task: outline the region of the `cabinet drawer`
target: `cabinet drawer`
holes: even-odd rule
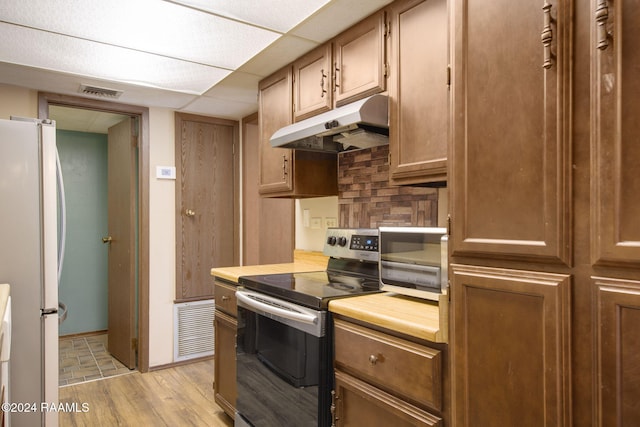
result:
[[[417,404],[440,410],[442,402],[442,389],[441,352],[437,350],[337,319],[335,319],[335,366],[365,380],[378,387]]]
[[[215,280],[214,291],[215,301],[215,305],[216,309],[220,310],[232,316],[237,317],[237,313],[236,298],[235,294],[236,290],[236,286],[226,284]]]

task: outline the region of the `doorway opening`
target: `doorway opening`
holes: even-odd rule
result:
[[[121,169],[130,175],[131,186],[130,197],[132,208],[129,214],[123,214],[122,210],[115,215],[110,212],[109,217],[124,216],[123,222],[133,230],[133,237],[128,238],[133,254],[127,263],[131,266],[129,286],[123,291],[121,287],[117,292],[117,304],[109,304],[113,307],[122,305],[122,293],[128,293],[131,307],[128,311],[118,313],[117,317],[109,313],[108,329],[124,329],[131,341],[126,344],[130,351],[129,367],[136,367],[141,372],[147,372],[149,368],[148,341],[148,304],[149,278],[148,263],[148,190],[149,186],[148,173],[148,141],[149,117],[147,108],[70,96],[45,93],[39,93],[39,118],[61,119],[69,114],[81,123],[88,115],[93,123],[84,123],[90,131],[92,126],[97,126],[95,134],[101,134],[105,131],[99,127],[115,128],[117,123],[128,122],[131,129],[131,137],[137,140],[129,154],[130,162]],[[90,228],[95,226],[96,230],[90,230],[91,238],[99,241],[97,250],[108,251],[108,258],[112,258],[113,249],[124,243],[115,239],[108,239],[110,231],[104,229],[104,218],[102,218],[102,227],[89,224]],[[104,193],[111,191],[103,188],[112,186],[112,182],[103,182],[98,186],[102,186],[102,195],[93,195],[92,200],[99,200],[103,204],[101,216],[106,216],[104,203],[111,204]],[[93,299],[100,307],[100,298],[104,304],[105,290],[102,283],[102,289],[93,290],[92,295],[84,295],[85,301]],[[97,151],[103,150],[107,156],[113,155],[105,152],[111,147],[105,140],[111,138],[109,130],[103,142],[100,136],[93,142]],[[93,153],[96,162],[83,165],[86,169],[106,167],[107,158],[100,159],[100,154]],[[60,130],[71,133],[72,141],[76,130],[61,129],[72,125],[63,125]],[[72,313],[76,304],[66,304]],[[101,175],[95,171],[89,171],[89,175]],[[116,293],[112,291],[107,293],[110,299]],[[61,289],[60,297],[62,301],[65,294]],[[100,319],[92,318],[92,322],[100,322]],[[70,161],[78,160],[72,154]],[[105,268],[104,259],[100,268]],[[129,319],[120,319],[123,315]],[[61,332],[66,330],[61,325]],[[107,266],[109,272],[113,268]]]

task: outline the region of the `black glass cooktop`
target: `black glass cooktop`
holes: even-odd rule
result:
[[[380,292],[378,278],[327,271],[318,271],[315,272],[275,274],[248,276],[239,277],[239,283],[248,289],[263,293],[302,305],[314,308],[326,309],[331,299],[353,296],[363,294]]]

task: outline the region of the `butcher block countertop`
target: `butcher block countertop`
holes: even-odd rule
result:
[[[319,252],[295,250],[294,253],[294,262],[290,263],[272,264],[244,266],[227,267],[211,268],[211,275],[236,283],[241,276],[268,274],[295,273],[326,270],[328,258]]]
[[[428,341],[439,343],[448,342],[448,302],[443,299],[440,303],[427,301],[386,292],[384,293],[338,299],[329,302],[329,311],[356,320]]]
[[[446,343],[448,339],[448,302],[444,299],[438,303],[421,300],[386,292],[378,294],[345,298],[330,301],[329,310],[334,313],[376,326],[398,332],[402,334],[437,343]],[[297,249],[294,253],[294,262],[290,263],[211,268],[211,275],[233,283],[238,283],[239,277],[244,276],[266,274],[296,273],[326,270],[328,258],[319,252],[301,251]]]

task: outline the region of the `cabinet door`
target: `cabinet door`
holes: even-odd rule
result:
[[[311,116],[328,110],[332,108],[332,98],[331,81],[332,77],[331,68],[331,44],[329,43],[312,51],[295,61],[293,65],[294,105],[294,120],[298,121]]]
[[[625,426],[640,425],[640,351],[640,334],[637,329],[640,324],[640,281],[622,280],[594,277],[596,294],[595,298],[597,334],[597,380],[596,387],[597,399],[596,410],[598,426]]]
[[[452,248],[454,255],[482,255],[570,263],[571,245],[570,233],[571,201],[570,117],[569,80],[570,2],[566,0],[515,1],[509,0],[454,0],[452,4],[455,44],[453,52],[453,130],[451,182]]]
[[[448,99],[449,95],[448,80],[448,13],[446,0],[409,0],[394,3],[391,13],[389,60],[390,64],[389,83],[390,111],[390,177],[392,182],[398,184],[411,184],[446,180],[449,116]]]
[[[292,74],[291,67],[285,67],[259,83],[259,117],[260,137],[259,160],[259,190],[260,194],[279,192],[292,189],[291,170],[292,157],[291,150],[271,147],[270,138],[279,129],[292,123]]]
[[[570,344],[569,276],[565,275],[469,266],[453,264],[451,268],[454,336],[452,341],[454,358],[453,402],[452,412],[455,426],[515,426],[528,427],[569,425],[571,407]]]
[[[237,321],[236,319],[216,309],[214,320],[214,346],[215,350],[214,373],[214,382],[215,402],[230,416],[234,419],[237,392],[236,383],[236,343]]]
[[[425,411],[407,403],[352,376],[336,370],[335,375],[335,384],[333,408],[334,425],[341,427],[357,427],[364,426],[373,427],[377,426],[384,427],[392,426],[396,427],[407,426],[443,426],[441,419]]]
[[[334,48],[334,102],[337,107],[353,101],[386,90],[385,65],[385,36],[384,11],[381,11],[362,21],[336,37],[333,42]]]
[[[640,80],[637,75],[640,64],[640,51],[637,47],[637,42],[640,38],[640,15],[637,2],[628,0],[618,1],[597,0],[591,2],[593,15],[599,17],[592,26],[594,45],[592,49],[594,59],[592,89],[594,99],[592,151],[595,161],[592,176],[592,198],[595,202],[592,211],[592,255],[594,263],[617,264],[640,267],[640,192],[640,176],[637,171],[640,160],[640,119]]]

